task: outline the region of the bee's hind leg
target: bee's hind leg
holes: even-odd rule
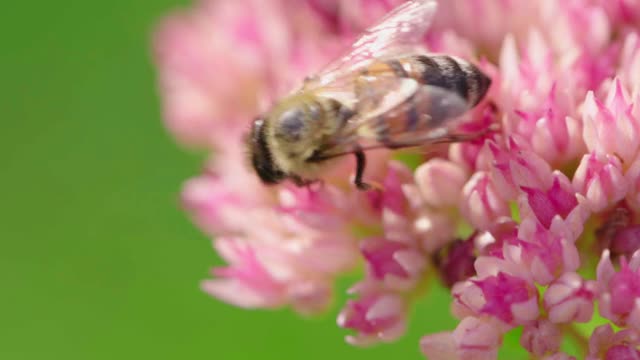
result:
[[[323,185],[323,181],[319,179],[305,179],[297,175],[290,175],[289,177],[294,184],[299,187],[305,187],[309,188],[313,185],[317,184],[321,186]]]
[[[450,143],[465,142],[475,140],[480,138],[486,135],[494,130],[490,129],[483,130],[471,133],[453,133],[442,135],[437,138],[433,139],[431,143],[435,144],[446,143]]]
[[[363,179],[364,172],[366,165],[366,157],[363,149],[358,146],[352,151],[356,158],[356,172],[355,177],[353,182],[358,189],[362,191],[372,190],[383,191],[385,186],[376,182],[364,182]]]
[[[468,134],[462,133],[454,133],[452,134],[448,134],[441,137],[433,141],[433,143],[449,143],[464,142],[474,140],[478,138],[485,133],[472,133]]]
[[[353,153],[356,159],[356,172],[354,180],[354,183],[357,188],[364,191],[368,190],[372,187],[367,183],[363,182],[363,177],[366,165],[366,156],[363,150],[358,146]]]

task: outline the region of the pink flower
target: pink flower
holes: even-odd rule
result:
[[[601,211],[625,197],[628,190],[628,184],[623,174],[622,164],[618,158],[613,155],[600,155],[592,153],[583,157],[573,179],[573,185],[578,192],[585,196],[592,211],[597,212]]]
[[[559,3],[547,2],[542,5],[543,21],[547,35],[557,55],[557,63],[560,67],[571,71],[572,77],[563,79],[569,82],[580,92],[573,93],[579,96],[584,95],[583,91],[597,88],[603,80],[613,75],[618,48],[617,44],[611,44],[612,31],[610,22],[601,6],[594,6],[583,0],[570,0]]]
[[[464,185],[468,178],[467,172],[460,165],[453,162],[437,158],[426,162],[416,169],[415,174],[415,180],[426,204],[435,207],[456,206],[459,202],[461,197],[460,190]]]
[[[618,24],[618,26],[623,27],[628,25],[637,27],[640,16],[640,2],[637,0],[597,0],[596,3],[600,4],[608,13],[614,24]]]
[[[534,280],[541,284],[547,284],[560,275],[566,272],[570,272],[576,270],[580,263],[578,251],[572,239],[566,239],[551,231],[528,219],[523,219],[519,227],[518,238],[525,240],[518,244],[521,248],[522,264],[529,268]],[[508,249],[514,251],[516,248]]]
[[[522,194],[520,204],[528,209],[523,210],[523,213],[530,211],[541,224],[546,228],[550,228],[555,218],[559,217],[562,219],[566,219],[578,204],[578,200],[576,199],[575,192],[569,180],[561,172],[553,172],[553,181],[550,187],[546,190],[525,186],[521,186]]]
[[[538,187],[520,186],[520,193],[518,199],[518,205],[522,219],[533,220],[549,230],[556,235],[565,239],[570,242],[575,241],[582,233],[584,225],[591,213],[587,205],[587,200],[580,194],[576,193],[573,185],[565,175],[556,169],[544,182],[540,182],[538,186],[548,186],[543,188]],[[551,180],[550,185],[547,180]],[[523,220],[523,224],[527,222]]]
[[[614,85],[609,90],[607,98],[604,103],[597,99],[592,91],[588,93],[584,104],[583,119],[585,125],[584,130],[584,139],[589,151],[599,154],[615,154],[623,162],[629,162],[635,158],[638,152],[638,144],[637,140],[640,135],[640,119],[634,110],[634,104],[627,100],[629,97],[623,87],[620,80],[616,79]]]
[[[440,277],[446,286],[450,288],[457,282],[466,280],[475,274],[474,264],[476,257],[474,253],[475,247],[472,239],[463,240],[459,240],[449,244],[438,253],[435,258],[435,262],[438,268]]]
[[[272,216],[273,210],[267,207],[270,203],[269,194],[249,172],[243,163],[243,157],[240,151],[229,151],[226,155],[208,163],[203,174],[184,182],[181,198],[183,206],[196,224],[208,234],[214,235],[222,233],[227,234],[236,234],[246,229],[246,219],[251,218],[266,218]],[[253,189],[249,193],[247,189]]]
[[[480,255],[502,259],[504,259],[503,252],[504,245],[518,240],[518,224],[510,217],[503,217],[493,223],[489,230],[480,232],[473,238],[475,246],[477,249]],[[496,273],[492,271],[486,273],[488,276]]]
[[[418,189],[412,182],[412,174],[402,163],[391,161],[382,180],[382,189],[375,191],[367,192],[365,196],[374,213],[363,221],[362,225],[376,228],[380,227],[385,239],[405,244],[415,248],[420,247],[420,241],[428,234],[431,241],[435,240],[431,237],[440,231],[445,231],[446,224],[437,225],[429,219],[424,207],[424,201],[418,193]]]
[[[374,210],[380,212],[387,210],[399,215],[407,215],[408,209],[408,201],[405,193],[404,186],[412,181],[412,175],[408,168],[403,164],[395,161],[390,161],[386,169],[386,174],[383,174],[382,187],[379,191],[367,193],[368,198]]]
[[[600,290],[599,301],[599,309],[602,316],[611,320],[616,324],[620,326],[624,326],[628,325],[636,329],[640,329],[640,273],[638,270],[640,267],[640,252],[636,251],[629,262],[622,256],[620,260],[620,271],[616,272],[610,259],[609,251],[605,250],[598,265],[597,272],[597,279]]]
[[[487,170],[491,168],[491,159],[489,155],[489,151],[486,146],[487,142],[495,142],[500,140],[499,129],[497,125],[500,121],[500,115],[499,110],[493,102],[489,101],[484,101],[479,104],[467,115],[472,121],[461,124],[460,129],[464,132],[482,134],[469,141],[454,143],[449,146],[448,158],[462,167],[468,170]],[[487,62],[483,70],[490,74],[495,73],[496,69],[492,68]],[[491,94],[495,88],[494,82],[492,85],[487,96],[490,99]]]
[[[185,184],[182,199],[185,208],[193,214],[194,221],[203,229],[207,232],[212,234],[221,230],[231,233],[239,230],[244,227],[244,222],[239,220],[252,209],[252,202],[236,193],[230,189],[220,186],[222,182],[220,178],[213,175],[207,174],[190,180]]]
[[[431,31],[426,36],[426,47],[431,51],[435,53],[445,53],[457,56],[466,59],[474,59],[477,57],[475,53],[473,44],[468,39],[449,29],[442,29],[442,31]]]
[[[620,80],[623,84],[624,88],[630,89],[633,96],[640,94],[640,36],[635,32],[631,32],[624,37],[624,41],[620,56],[620,62],[618,70],[618,75]]]
[[[627,203],[632,209],[636,211],[640,211],[640,153],[637,158],[633,160],[626,173],[625,174],[625,178],[629,188],[625,198]]]
[[[256,181],[230,152],[227,157],[221,158],[210,164],[214,171],[223,168],[219,173],[207,173],[186,183],[183,195],[183,203],[196,223],[208,233],[217,237],[216,248],[230,265],[213,271],[214,279],[206,281],[203,286],[207,292],[225,301],[244,307],[279,307],[289,304],[302,313],[313,313],[324,310],[332,296],[331,283],[335,276],[351,269],[356,261],[357,245],[353,240],[351,233],[352,222],[357,221],[357,213],[350,211],[352,204],[348,197],[335,188],[328,185],[319,189],[298,189],[282,188],[279,195],[270,193]]]
[[[407,184],[403,186],[403,191],[413,214],[413,227],[415,235],[421,239],[423,249],[429,253],[435,252],[455,239],[455,226],[460,220],[455,210],[461,198],[460,189],[467,179],[467,173],[465,169],[454,162],[439,159],[427,162],[416,169],[414,178],[415,184]],[[444,211],[448,208],[452,211]]]
[[[165,123],[180,142],[190,146],[207,147],[213,146],[223,150],[245,131],[250,119],[260,110],[263,102],[286,91],[310,71],[327,61],[333,51],[330,39],[323,45],[324,38],[311,25],[315,19],[310,17],[297,23],[284,11],[295,12],[301,21],[305,16],[303,10],[293,2],[282,0],[249,0],[226,2],[203,0],[195,8],[169,17],[162,23],[155,37],[156,62],[160,70],[160,88],[163,99]],[[223,133],[227,136],[217,136]]]
[[[545,104],[535,110],[525,111],[515,110],[514,115],[506,117],[506,121],[510,121],[509,127],[517,127],[517,132],[530,139],[531,146],[537,154],[550,163],[562,164],[576,157],[585,151],[582,136],[582,122],[570,115],[574,110],[567,105],[562,105],[558,97],[562,96],[566,98],[568,94],[557,95],[557,86],[555,82],[552,86]]]
[[[561,64],[540,32],[535,30],[530,33],[527,43],[519,53],[514,37],[506,37],[500,57],[500,92],[501,90],[500,103],[504,110],[503,126],[509,133],[521,135],[538,155],[551,163],[558,164],[564,163],[583,152],[584,145],[581,138],[582,124],[574,114],[576,106],[575,95],[582,95],[581,88],[576,88],[573,77],[567,78],[565,65]]]
[[[492,318],[486,317],[479,318],[473,317],[465,317],[453,332],[438,333],[425,336],[421,339],[420,345],[423,353],[430,359],[445,359],[456,360],[469,359],[488,360],[497,358],[498,349],[502,342],[502,336],[507,330],[503,323]]]
[[[591,54],[596,54],[609,44],[611,34],[610,23],[606,13],[600,6],[595,6],[581,0],[570,0],[559,3],[545,2],[541,5],[543,22],[549,26],[545,30],[554,35],[551,39],[555,49],[560,51],[568,49],[580,49],[584,52]]]
[[[478,276],[482,277],[495,275],[501,271],[505,271],[527,281],[548,284],[558,277],[564,272],[577,270],[579,263],[579,255],[576,247],[572,242],[548,230],[530,219],[524,219],[518,230],[517,237],[510,233],[505,233],[505,239],[498,240],[496,245],[501,244],[501,251],[494,248],[492,253],[479,257],[475,265]]]
[[[279,209],[282,214],[290,217],[303,225],[318,229],[340,231],[351,225],[349,221],[354,221],[354,216],[348,215],[353,213],[353,200],[345,196],[344,192],[329,184],[315,188],[311,187],[302,188],[291,185],[283,187],[278,194],[278,198],[280,205]]]
[[[348,238],[302,237],[287,237],[285,233],[274,232],[265,232],[261,235],[254,234],[250,237],[223,238],[216,240],[216,248],[231,265],[213,271],[214,279],[205,281],[203,288],[211,294],[233,304],[245,307],[277,307],[290,304],[299,311],[305,313],[313,313],[324,310],[332,298],[330,283],[336,275],[349,270],[353,266],[354,256],[353,245]]]
[[[218,279],[205,281],[202,286],[205,291],[237,306],[253,308],[254,307],[276,307],[284,304],[286,299],[286,286],[275,278],[256,256],[254,249],[247,245],[233,239],[219,239],[215,242],[216,250],[227,260],[233,264],[229,266],[212,270]]]
[[[627,208],[623,206],[619,206],[604,215],[604,223],[596,232],[598,243],[601,249],[608,249],[613,257],[624,256],[632,256],[640,247],[640,226],[632,222],[633,218],[635,214]]]
[[[478,46],[487,49],[490,55],[495,55],[505,36],[510,33],[521,35],[538,20],[538,4],[534,2],[520,2],[512,0],[478,0],[470,2],[457,0],[439,2],[438,16],[436,20],[436,29],[443,28],[454,28],[463,36],[470,39]]]
[[[516,39],[512,36],[505,37],[500,55],[501,89],[503,104],[508,115],[514,110],[527,111],[535,108],[544,103],[554,83],[553,74],[553,53],[538,31],[530,31],[527,44],[519,53]]]
[[[629,360],[640,359],[640,351],[637,350],[640,343],[640,338],[638,334],[631,330],[623,330],[615,333],[609,324],[605,324],[595,329],[589,340],[589,353],[585,360]]]
[[[432,209],[419,209],[412,223],[415,235],[419,238],[421,247],[430,254],[445,246],[455,239],[455,231],[458,220],[454,215],[448,214]]]
[[[454,297],[454,313],[457,317],[489,315],[507,324],[515,326],[529,323],[538,317],[538,292],[530,283],[520,278],[500,272],[496,275],[488,276],[484,278],[473,278],[463,283],[456,284],[452,290]]]
[[[532,28],[526,43],[507,36],[500,57],[501,90],[500,105],[504,107],[505,114],[503,126],[511,133],[518,133],[529,140],[533,149],[546,160],[553,164],[563,164],[579,155],[584,147],[581,137],[582,123],[576,113],[576,105],[589,89],[597,88],[603,80],[614,73],[616,47],[608,47],[609,29],[607,19],[601,9],[587,6],[580,0],[559,3],[541,2],[542,25],[546,34],[538,28]],[[558,27],[567,29],[557,32]]]
[[[567,354],[560,352],[559,352],[552,355],[545,356],[541,359],[544,360],[576,360],[576,358]]]
[[[305,315],[326,310],[332,301],[335,279],[361,265],[363,277],[349,292],[354,295],[338,315],[338,325],[354,332],[345,339],[354,346],[394,341],[404,334],[413,308],[438,276],[453,295],[452,311],[460,321],[453,331],[423,336],[420,348],[431,359],[496,359],[505,333],[522,325],[521,345],[536,359],[565,360],[573,358],[559,351],[561,340],[575,323],[591,321],[596,300],[602,317],[621,328],[616,334],[607,323],[590,335],[588,360],[640,358],[640,177],[640,75],[640,18],[634,0],[580,0],[527,2],[508,0],[439,1],[434,23],[421,42],[428,52],[455,55],[474,63],[493,80],[484,100],[464,114],[451,133],[483,133],[471,141],[424,147],[406,164],[394,160],[395,151],[367,151],[366,181],[375,186],[367,192],[353,188],[354,165],[352,155],[321,172],[320,182],[301,188],[291,182],[265,187],[245,164],[243,136],[250,121],[351,44],[358,34],[405,0],[249,0],[227,1],[199,0],[193,8],[169,16],[153,38],[165,124],[180,143],[213,152],[200,175],[185,182],[181,197],[183,206],[198,227],[214,239],[214,247],[227,264],[214,268],[202,289],[221,300],[245,308],[278,308],[288,306]],[[588,279],[596,260],[601,255],[596,280]],[[409,0],[424,5],[432,0]]]
[[[493,142],[488,143],[488,147],[491,155],[493,164],[492,169],[491,176],[502,198],[506,200],[512,200],[517,198],[521,187],[548,189],[552,184],[553,179],[551,175],[552,172],[549,164],[533,152],[523,148],[515,138],[509,138],[504,148]]]
[[[519,343],[532,354],[537,357],[541,357],[547,354],[554,354],[558,352],[562,338],[560,329],[554,324],[548,321],[542,320],[525,326]]]
[[[403,0],[356,0],[347,2],[336,0],[304,0],[312,11],[322,20],[329,29],[335,32],[345,33],[353,35],[357,34],[373,23],[377,19],[381,17],[396,6],[405,1]]]
[[[412,217],[403,219],[406,226],[403,231],[411,230],[410,236],[418,242],[420,247],[430,254],[436,251],[450,242],[454,240],[455,232],[455,228],[457,220],[454,215],[448,214],[430,207],[426,205],[419,189],[415,184],[404,184],[402,189],[409,206]],[[402,222],[402,217],[394,219],[398,222]]]
[[[389,288],[405,289],[410,288],[416,285],[427,265],[427,260],[423,254],[417,248],[398,242],[377,238],[371,238],[363,241],[361,247],[362,253],[368,265],[369,271],[371,275],[375,280],[384,282]]]
[[[499,189],[492,180],[488,173],[481,172],[477,172],[467,183],[462,190],[463,197],[461,211],[464,215],[474,227],[482,230],[486,229],[498,218],[509,214],[509,208],[507,204],[499,194]]]
[[[350,291],[360,295],[360,299],[348,301],[344,309],[340,312],[337,322],[340,327],[351,329],[356,331],[356,335],[350,335],[346,337],[346,341],[351,344],[362,346],[370,345],[379,341],[388,342],[393,341],[403,335],[406,329],[405,321],[406,311],[406,305],[405,300],[398,296],[390,293],[382,293],[371,287],[366,284],[361,284]]]
[[[612,253],[616,255],[630,255],[638,249],[640,248],[640,225],[632,225],[621,229],[616,232],[615,236],[612,240],[610,245]]]
[[[578,274],[568,272],[563,274],[560,278],[551,283],[544,295],[544,306],[548,314],[549,320],[554,323],[587,322],[591,320],[594,308],[593,304],[596,294],[596,287],[594,282],[583,280]]]
[[[624,359],[635,360],[640,359],[640,351],[632,346],[625,344],[616,345],[611,347],[606,351],[605,356],[605,360],[611,360]]]

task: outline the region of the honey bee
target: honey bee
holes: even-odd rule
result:
[[[462,59],[442,54],[430,54],[419,47],[436,11],[436,0],[411,0],[394,9],[377,24],[366,30],[353,45],[347,55],[330,64],[318,74],[307,78],[300,89],[281,99],[264,115],[255,119],[247,141],[252,166],[264,184],[276,184],[288,179],[300,186],[314,182],[330,160],[353,153],[356,160],[354,184],[363,191],[370,187],[363,179],[366,162],[365,151],[376,148],[400,148],[469,140],[475,135],[454,133],[455,119],[480,102],[489,88],[491,80],[474,65]]]

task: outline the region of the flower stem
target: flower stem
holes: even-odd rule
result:
[[[569,336],[575,344],[579,347],[581,354],[580,358],[584,358],[588,350],[588,341],[587,337],[580,332],[575,326],[570,324],[565,324],[562,328],[563,333]]]

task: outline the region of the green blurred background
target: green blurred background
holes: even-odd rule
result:
[[[182,181],[200,171],[200,157],[180,150],[162,128],[149,43],[155,21],[173,8],[189,5],[187,0],[117,0],[100,2],[80,1],[6,2],[0,16],[1,132],[1,199],[0,306],[0,359],[327,359],[420,359],[418,343],[421,334],[452,328],[455,323],[448,314],[448,296],[442,289],[418,304],[408,335],[397,343],[363,350],[347,346],[341,338],[347,333],[334,325],[337,308],[320,318],[302,319],[290,311],[245,311],[221,303],[199,291],[199,281],[207,276],[209,266],[222,263],[211,250],[210,241],[192,226],[179,208],[178,194]],[[340,284],[341,294],[348,283]]]

